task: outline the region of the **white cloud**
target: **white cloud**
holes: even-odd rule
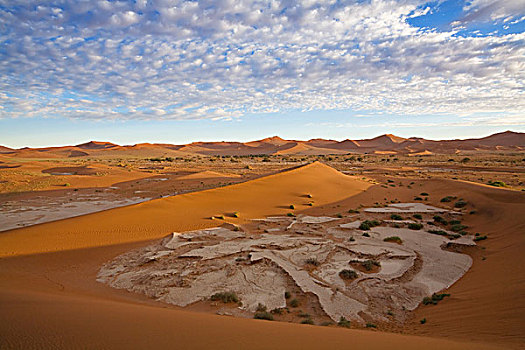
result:
[[[454,32],[420,31],[404,21],[420,5],[421,1],[306,1],[278,0],[202,1],[162,0],[127,2],[58,1],[38,1],[38,7],[10,1],[0,7],[0,91],[8,97],[0,100],[0,117],[39,116],[63,116],[75,118],[142,118],[146,119],[237,118],[247,113],[264,113],[269,111],[331,109],[380,110],[401,114],[449,113],[454,114],[494,111],[510,113],[525,110],[524,86],[525,76],[525,33],[501,36],[457,37]],[[477,0],[466,10],[471,11],[491,6],[492,1]],[[504,16],[520,2],[506,1]]]

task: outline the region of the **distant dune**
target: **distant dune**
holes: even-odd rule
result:
[[[221,156],[272,155],[316,155],[339,154],[394,154],[409,155],[454,154],[462,152],[512,151],[517,152],[525,151],[525,133],[507,131],[482,138],[458,140],[429,140],[415,137],[404,138],[389,134],[382,135],[371,139],[355,140],[348,139],[341,141],[318,139],[314,139],[306,141],[286,140],[276,136],[260,140],[243,143],[239,142],[194,142],[186,145],[156,144],[146,143],[122,146],[107,142],[93,141],[74,146],[12,149],[0,145],[0,153],[8,153],[27,158],[50,158],[91,156],[102,157],[172,157],[194,155]]]

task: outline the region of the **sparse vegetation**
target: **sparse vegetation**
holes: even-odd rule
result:
[[[454,204],[455,209],[456,208],[461,208],[465,207],[468,203],[465,201],[460,200],[458,201]]]
[[[414,230],[419,230],[423,228],[423,225],[419,223],[409,223],[408,226],[409,229]]]
[[[483,241],[481,240],[486,240],[488,237],[485,235],[481,236],[477,236],[474,238],[474,242]]]
[[[395,243],[399,244],[402,244],[403,242],[401,238],[397,236],[389,236],[391,237],[387,237],[382,241]]]
[[[345,318],[346,317],[341,316],[340,319],[337,324],[340,327],[350,328],[351,324],[350,321]]]
[[[403,220],[403,217],[399,216],[401,215],[395,214],[393,214],[389,217],[393,220]]]
[[[457,197],[454,196],[448,196],[444,197],[439,201],[444,203],[446,202],[450,202]]]
[[[382,223],[381,222],[377,220],[365,220],[360,224],[359,229],[364,230],[370,230],[370,228],[378,226]]]
[[[345,269],[341,271],[340,270],[339,275],[340,277],[345,280],[352,280],[357,278],[358,276],[358,275],[355,271],[347,269]]]
[[[287,291],[286,290],[284,294],[285,298],[285,299],[289,299],[291,297],[291,293]]]
[[[427,322],[426,318],[424,318],[420,320],[420,324],[425,324]]]
[[[233,292],[219,292],[214,294],[209,298],[213,301],[221,301],[224,303],[238,303],[239,299],[237,295]]]
[[[449,297],[451,295],[446,293],[438,294],[434,293],[431,297],[425,297],[422,302],[424,305],[428,305],[432,304],[433,305],[437,305],[439,301],[443,300],[445,297]]]
[[[265,312],[267,311],[267,307],[264,305],[260,303],[258,303],[256,310],[258,312]]]
[[[420,193],[421,196],[429,196],[429,194],[425,192]]]
[[[294,308],[298,307],[299,306],[299,302],[298,300],[294,298],[294,300],[293,298],[290,302],[290,306]]]
[[[413,217],[417,219],[422,220],[422,215],[420,214],[414,214]]]
[[[372,323],[366,323],[366,328],[377,328],[377,325],[376,325]]]
[[[370,237],[370,234],[366,232],[365,232],[361,235],[364,237]]]
[[[254,315],[254,319],[258,319],[265,320],[273,321],[274,319],[273,315],[272,314],[265,311],[263,312],[256,312]]]
[[[496,187],[507,187],[506,183],[502,181],[488,181],[488,185]]]
[[[292,204],[288,207],[293,210],[295,209],[295,206]]]
[[[459,232],[464,230],[464,229],[468,228],[468,226],[460,224],[454,224],[456,225],[452,225],[450,229],[451,229],[451,231],[455,232]]]
[[[288,214],[287,212],[287,216],[290,217],[295,217],[295,215],[294,214],[289,212]]]
[[[448,225],[448,222],[442,217],[438,215],[435,215],[433,218],[435,222],[445,225]]]
[[[316,267],[320,265],[320,262],[315,258],[309,258],[305,260],[305,264],[314,266]]]
[[[314,325],[314,321],[310,318],[305,318],[307,319],[304,319],[299,323],[304,324]]]

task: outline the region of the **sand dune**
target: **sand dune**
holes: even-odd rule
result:
[[[143,348],[162,347],[238,349],[294,348],[301,349],[337,348],[378,349],[491,349],[498,348],[487,344],[385,333],[231,318],[162,307],[146,298],[138,298],[95,282],[96,275],[101,265],[121,253],[143,245],[142,241],[164,236],[171,232],[217,226],[217,221],[208,219],[209,215],[240,211],[241,219],[227,218],[232,222],[241,222],[245,219],[285,213],[292,202],[301,210],[306,200],[305,194],[311,194],[316,205],[312,211],[328,212],[341,209],[331,203],[341,200],[341,207],[355,207],[360,203],[373,204],[381,188],[342,174],[320,163],[313,164],[233,186],[156,200],[137,205],[7,232],[0,235],[0,320],[0,348]],[[487,196],[506,204],[506,209],[520,210],[524,206],[518,192],[475,186],[464,190],[466,195],[474,191],[474,201]],[[471,329],[483,324],[488,327],[498,308],[490,305],[474,305],[477,319],[466,325],[455,320],[454,328]],[[451,193],[461,187],[439,181],[424,190]],[[443,317],[446,328],[448,324],[444,304],[433,313],[425,313],[429,319]],[[521,242],[509,252],[519,260],[523,238],[518,235],[508,243]],[[504,285],[506,277],[520,280],[520,273],[514,273],[512,277],[502,273],[497,276],[499,286]],[[461,285],[465,278],[458,282],[458,289],[479,288],[475,282]],[[505,235],[500,238],[494,237],[494,243],[505,247]],[[520,228],[509,219],[507,232]],[[515,315],[523,303],[516,298],[518,310],[504,310]],[[484,270],[475,262],[473,269]],[[502,259],[494,256],[494,263]],[[496,305],[502,299],[494,298]],[[480,210],[487,210],[480,203]]]
[[[144,143],[131,146],[121,146],[108,142],[93,141],[75,146],[39,148],[25,148],[13,150],[0,148],[0,153],[10,152],[18,157],[36,158],[80,157],[89,155],[100,157],[147,157],[184,156],[197,154],[205,155],[314,155],[356,153],[397,154],[427,155],[425,152],[443,154],[452,154],[463,151],[475,152],[498,151],[525,151],[525,133],[507,131],[482,138],[475,139],[434,141],[421,138],[404,138],[389,134],[379,136],[371,139],[338,141],[319,139],[314,139],[307,141],[285,140],[276,136],[246,143],[236,142],[196,142],[185,145],[155,144]]]
[[[225,177],[223,178],[234,177],[240,177],[240,175],[234,174],[226,174],[220,173],[213,171],[200,171],[202,172],[198,172],[187,175],[184,175],[177,178],[180,180],[198,179],[209,178],[218,178]]]

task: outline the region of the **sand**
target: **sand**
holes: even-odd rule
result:
[[[236,185],[163,199],[89,215],[6,232],[0,235],[0,348],[137,348],[174,347],[200,349],[264,348],[309,349],[354,347],[360,349],[465,349],[520,348],[524,343],[525,277],[522,269],[523,261],[525,223],[520,215],[525,211],[524,193],[447,180],[417,181],[417,191],[406,188],[382,188],[342,174],[324,165],[317,163],[305,167]],[[435,307],[422,307],[416,311],[413,324],[409,324],[403,331],[426,336],[407,335],[241,319],[166,308],[144,298],[114,290],[95,281],[100,266],[121,253],[144,245],[144,241],[158,238],[173,232],[217,226],[217,221],[208,219],[212,215],[224,215],[228,222],[241,223],[250,218],[283,215],[290,211],[289,204],[295,204],[297,213],[304,210],[312,216],[330,216],[361,204],[371,206],[379,199],[385,197],[408,201],[421,190],[430,193],[429,205],[439,206],[439,196],[446,194],[466,198],[478,213],[464,219],[471,228],[489,235],[489,239],[480,243],[487,248],[482,253],[487,259],[482,261],[480,253],[475,255],[471,271],[450,288],[451,297]],[[306,205],[310,193],[315,204],[311,210]],[[422,328],[417,321],[425,316],[429,322]],[[240,212],[240,219],[229,216],[232,212]]]

